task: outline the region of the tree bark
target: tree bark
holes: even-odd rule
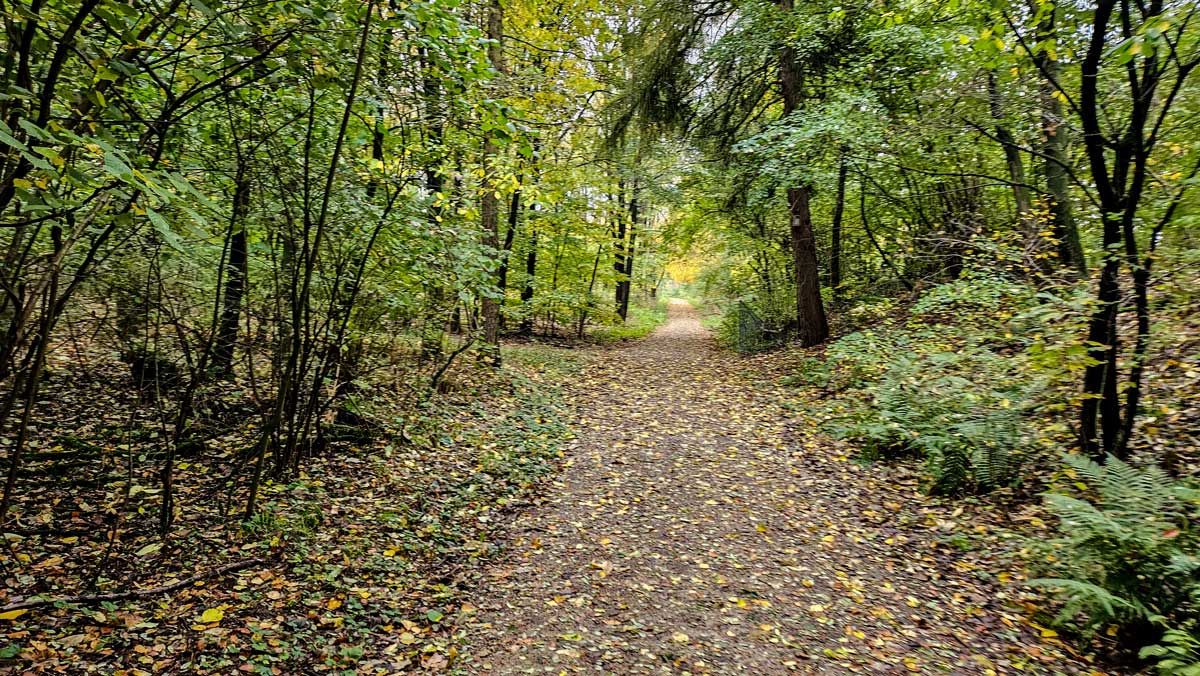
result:
[[[804,187],[788,189],[791,220],[790,226],[795,272],[796,293],[797,299],[798,339],[802,346],[818,345],[829,337],[829,329],[821,295],[816,254],[816,244],[812,226],[808,189]]]
[[[525,262],[525,278],[521,296],[524,313],[520,328],[521,335],[532,335],[534,320],[530,305],[535,295],[535,286],[539,235],[535,229],[531,234],[529,248]]]
[[[435,280],[427,289],[421,329],[421,360],[436,361],[442,356],[443,348],[444,329],[447,323],[446,292],[442,284]],[[419,51],[423,76],[422,88],[425,122],[431,147],[437,147],[442,143],[443,123],[435,108],[441,100],[440,82],[424,48]],[[444,187],[444,178],[431,157],[424,166],[425,188],[431,202],[428,215],[431,228],[437,228],[444,210],[438,198]]]
[[[229,253],[219,329],[213,351],[213,369],[220,378],[233,376],[233,359],[240,325],[242,301],[248,276],[248,256],[246,222],[250,201],[250,182],[243,166],[239,166],[237,171],[230,223]]]
[[[989,73],[987,81],[990,114],[993,119],[996,137],[1001,143],[1004,153],[1019,221],[1027,230],[1032,204],[1020,151],[1011,132],[1005,122],[1003,103],[996,78],[994,73]]]
[[[512,250],[519,221],[519,215],[521,191],[517,189],[512,195],[507,220],[507,227],[501,252],[501,263],[498,274],[498,287],[502,297],[506,291],[508,271],[509,270],[508,257]]]
[[[635,179],[630,202],[630,219],[628,243],[624,251],[623,266],[618,284],[621,289],[619,293],[619,306],[618,311],[623,322],[627,319],[632,286],[632,277],[639,221],[641,214],[641,206],[638,182]]]
[[[812,346],[823,342],[829,337],[829,328],[820,292],[820,283],[815,239],[809,202],[810,188],[803,185],[787,189],[789,207],[791,240],[795,275],[798,338],[802,346]],[[779,82],[783,97],[783,116],[786,117],[798,108],[802,98],[802,75],[794,49],[784,45],[779,56]],[[793,11],[793,0],[779,0],[779,7],[785,13]]]
[[[623,295],[626,289],[622,279],[625,271],[626,242],[627,228],[624,198],[625,185],[623,180],[618,183],[618,211],[616,217],[616,226],[614,238],[614,255],[613,268],[615,275],[614,294],[614,307],[621,319],[626,319],[621,310],[625,305]],[[636,202],[636,198],[630,201]]]
[[[482,184],[481,217],[484,246],[490,248],[496,256],[501,257],[498,227],[499,215],[499,202],[493,182],[495,167],[487,165],[494,163],[498,154],[498,146],[490,134],[484,144],[483,161],[487,174]],[[501,365],[499,342],[500,303],[497,298],[484,296],[481,301],[481,312],[484,331],[482,358],[497,368]],[[487,49],[490,62],[495,70],[501,74],[506,72],[503,53],[503,7],[500,0],[491,0],[487,12],[487,36],[491,42]]]
[[[1067,170],[1066,129],[1063,123],[1063,103],[1056,97],[1058,93],[1056,84],[1060,79],[1060,64],[1044,46],[1034,54],[1035,63],[1042,76],[1040,82],[1040,100],[1043,161],[1040,168],[1045,181],[1059,263],[1085,279],[1088,274],[1087,261],[1083,251],[1078,228],[1073,215],[1070,199],[1070,178]],[[1056,20],[1057,6],[1052,6],[1038,26],[1038,44],[1057,44]]]
[[[1122,180],[1115,182],[1109,174],[1106,139],[1100,122],[1099,74],[1105,48],[1105,38],[1116,0],[1103,0],[1096,5],[1089,45],[1080,67],[1081,77],[1079,112],[1083,129],[1083,139],[1100,204],[1104,254],[1097,294],[1097,306],[1089,322],[1088,334],[1089,354],[1093,361],[1084,372],[1080,425],[1080,440],[1083,451],[1101,463],[1114,448],[1121,419],[1117,388],[1118,348],[1118,316],[1120,297],[1119,273],[1120,259],[1117,250],[1122,243],[1121,214],[1125,206],[1123,176],[1128,167],[1120,168]],[[1114,162],[1121,164],[1128,152],[1118,152]]]

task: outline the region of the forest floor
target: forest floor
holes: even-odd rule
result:
[[[1048,630],[1032,623],[1019,572],[1007,572],[995,551],[1013,546],[1005,524],[1038,520],[1018,505],[1015,512],[980,503],[966,507],[924,496],[915,473],[902,467],[860,464],[846,447],[818,435],[797,394],[774,385],[779,354],[745,358],[718,349],[690,306],[678,301],[671,305],[669,321],[645,341],[597,351],[566,387],[577,412],[576,439],[567,447],[561,471],[508,526],[502,553],[479,573],[472,603],[480,609],[464,632],[466,648],[455,666],[463,674],[607,673],[612,674],[848,674],[1102,674]]]

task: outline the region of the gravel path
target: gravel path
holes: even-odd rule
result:
[[[978,571],[941,543],[914,485],[856,463],[806,431],[812,423],[779,405],[780,391],[745,375],[755,363],[719,351],[687,304],[675,303],[667,323],[645,341],[601,352],[569,388],[578,410],[577,439],[560,474],[534,506],[519,514],[509,532],[505,553],[490,570],[476,602],[480,609],[471,648],[457,666],[467,674],[904,674],[1085,673],[996,598],[995,576]]]

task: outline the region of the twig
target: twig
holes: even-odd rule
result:
[[[432,393],[436,390],[440,380],[452,364],[457,357],[471,347],[471,345],[475,342],[476,336],[471,336],[469,339],[465,340],[461,346],[449,355],[445,362],[432,377],[429,384],[427,396],[432,396]]]
[[[199,581],[266,564],[264,559],[252,558],[219,566],[192,576],[172,584],[140,590],[91,595],[70,596],[44,599],[28,599],[18,600],[0,607],[1,612],[33,608],[62,603],[75,604],[91,604],[120,601],[137,598],[146,598],[174,592],[190,586]]]

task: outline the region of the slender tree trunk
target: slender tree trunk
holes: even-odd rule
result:
[[[499,203],[493,183],[495,167],[490,165],[496,161],[499,150],[494,139],[489,135],[484,145],[483,160],[487,174],[482,185],[481,216],[484,245],[494,251],[496,256],[502,257],[499,238]],[[500,304],[498,299],[484,296],[481,303],[481,310],[484,332],[483,358],[497,368],[501,365],[499,342]],[[492,41],[488,48],[488,56],[493,67],[501,74],[506,73],[503,51],[503,7],[500,0],[490,0],[487,16],[487,37]]]
[[[840,150],[836,197],[831,222],[831,241],[829,269],[829,283],[835,298],[841,296],[842,270],[842,226],[845,204],[847,174],[848,170],[846,154],[848,149],[844,146]]]
[[[589,282],[585,305],[579,316],[577,331],[577,338],[583,338],[589,311],[593,304],[593,294],[598,272],[599,265],[603,251],[603,245],[599,245],[595,254],[593,266]]]
[[[444,329],[447,323],[446,290],[439,280],[434,280],[427,288],[421,331],[421,343],[420,354],[422,360],[435,361],[441,358],[443,350]],[[425,123],[431,148],[442,144],[443,122],[435,110],[441,100],[440,83],[423,47],[419,53],[422,70],[424,74],[422,91],[425,109]],[[426,190],[431,200],[431,205],[427,216],[432,229],[438,227],[444,208],[439,197],[444,187],[444,178],[431,158],[424,169]]]
[[[507,227],[501,251],[501,263],[498,273],[498,287],[502,297],[506,290],[509,265],[509,257],[514,243],[519,221],[519,215],[521,191],[518,189],[512,193],[507,220]]]
[[[266,452],[274,446],[276,450],[276,468],[280,471],[299,462],[299,451],[296,446],[298,432],[309,422],[297,420],[303,385],[302,379],[312,354],[313,332],[310,297],[318,255],[324,236],[339,163],[362,76],[370,29],[376,4],[374,0],[368,0],[359,40],[355,66],[325,175],[319,209],[314,220],[312,213],[313,204],[309,198],[309,176],[305,173],[304,226],[302,260],[303,270],[298,266],[293,278],[292,320],[293,324],[291,346],[277,393],[276,402],[263,424],[255,450],[255,457],[244,514],[249,519],[255,512]],[[314,108],[310,108],[309,135],[306,139],[306,170],[310,148]],[[286,441],[281,448],[278,443],[281,428],[286,428]]]
[[[797,186],[787,190],[790,220],[790,232],[795,274],[798,339],[802,346],[812,346],[823,342],[829,337],[829,328],[820,291],[820,281],[810,206],[810,190],[808,186]],[[787,117],[797,109],[802,99],[802,75],[794,49],[788,45],[781,49],[779,60],[779,77],[784,103],[783,116]],[[793,0],[779,0],[779,8],[786,13],[793,11]]]
[[[625,316],[621,314],[624,303],[624,295],[626,288],[622,279],[625,268],[626,244],[627,229],[624,198],[625,183],[621,180],[618,185],[618,211],[616,217],[616,228],[614,238],[614,252],[613,269],[615,274],[614,297],[614,308],[623,321]]]
[[[15,439],[8,454],[8,469],[0,501],[0,527],[2,527],[13,499],[17,476],[20,466],[40,388],[47,352],[53,329],[55,317],[52,306],[57,299],[59,274],[58,270],[52,270],[49,284],[46,293],[39,331],[35,338],[36,344],[32,350],[33,358],[24,383],[24,407],[17,425]],[[63,249],[62,228],[56,224],[52,230],[55,266]]]
[[[641,206],[638,182],[635,178],[631,197],[629,215],[630,219],[628,244],[623,253],[623,262],[618,283],[620,290],[618,294],[619,300],[618,312],[623,322],[627,319],[632,287],[632,279],[634,260],[636,253],[636,246]]]
[[[250,181],[243,166],[239,166],[235,180],[235,188],[230,223],[229,251],[223,297],[223,304],[216,341],[213,351],[213,368],[219,377],[230,377],[233,373],[232,365],[241,319],[242,301],[248,276],[248,256],[246,222],[250,200]]]
[[[1039,91],[1040,99],[1043,161],[1041,167],[1047,190],[1052,220],[1052,229],[1056,243],[1059,263],[1085,279],[1088,274],[1087,262],[1083,250],[1077,225],[1073,215],[1070,198],[1070,179],[1067,169],[1066,128],[1063,122],[1063,105],[1056,95],[1061,70],[1057,59],[1053,57],[1047,48],[1043,47],[1036,52],[1034,59],[1041,74]],[[1052,5],[1038,27],[1039,44],[1057,45],[1056,15],[1058,6]]]
[[[1017,211],[1018,220],[1028,229],[1030,213],[1032,209],[1032,203],[1026,179],[1024,167],[1019,148],[1005,121],[1002,96],[994,73],[989,73],[987,81],[990,113],[993,119],[996,137],[1001,143],[1003,149]]]
[[[530,305],[534,297],[536,276],[539,234],[535,229],[531,234],[529,248],[525,262],[525,278],[521,296],[521,300],[525,314],[521,322],[520,333],[527,336],[533,333],[534,318]]]
[[[1099,72],[1105,48],[1105,37],[1116,1],[1104,0],[1097,4],[1088,49],[1081,63],[1080,113],[1084,143],[1100,203],[1104,254],[1097,294],[1097,306],[1089,322],[1088,340],[1092,362],[1084,372],[1080,425],[1081,447],[1089,455],[1101,463],[1114,448],[1121,417],[1117,388],[1118,346],[1118,313],[1121,292],[1119,282],[1120,257],[1117,251],[1122,243],[1120,220],[1125,207],[1124,180],[1114,182],[1109,174],[1107,142],[1100,123]],[[1121,156],[1113,161],[1122,163]]]

